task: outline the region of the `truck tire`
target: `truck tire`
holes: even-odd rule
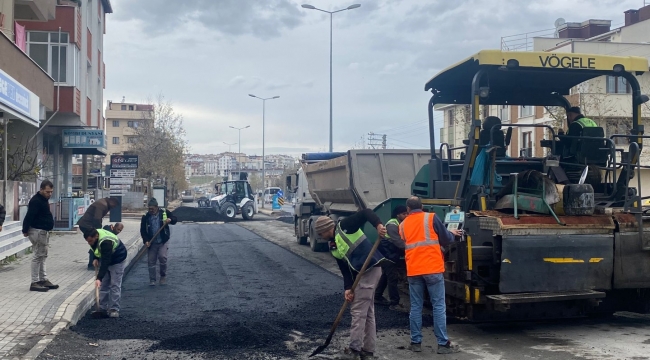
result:
[[[313,225],[313,223],[310,223],[309,229],[310,229],[309,237],[310,247],[313,252],[324,252],[328,250],[329,248],[327,244],[328,243],[319,243],[317,242],[318,236],[315,232]]]
[[[300,236],[299,233],[298,219],[296,219],[294,223],[294,230],[297,242],[300,245],[306,245],[308,241],[308,236]]]
[[[222,215],[230,219],[234,219],[237,214],[237,210],[236,205],[230,202],[226,202],[221,206],[220,211],[221,215]]]
[[[243,206],[241,210],[243,219],[248,220],[252,220],[254,215],[254,208],[251,202],[248,202]]]

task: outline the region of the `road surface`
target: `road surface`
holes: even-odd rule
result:
[[[165,287],[148,287],[146,262],[137,263],[124,282],[121,318],[101,320],[83,319],[75,326],[62,332],[41,354],[41,359],[163,359],[189,358],[202,359],[303,359],[324,339],[342,301],[342,283],[333,260],[327,253],[312,253],[307,246],[298,245],[292,235],[292,225],[278,221],[268,220],[226,224],[192,225],[176,225],[173,229],[169,258],[169,285]],[[558,359],[650,359],[650,320],[649,316],[623,313],[609,319],[594,320],[590,319],[498,324],[470,324],[450,320],[449,333],[452,340],[460,344],[463,350],[459,355],[433,355],[434,343],[430,318],[425,319],[423,353],[414,354],[405,349],[409,342],[408,314],[392,312],[383,307],[377,309],[379,335],[377,355],[382,359]],[[344,347],[350,318],[346,318],[324,358],[333,358],[335,351]]]

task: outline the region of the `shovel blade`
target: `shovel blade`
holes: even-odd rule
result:
[[[106,312],[102,311],[95,311],[91,313],[91,317],[95,319],[99,319],[108,318],[108,314]]]
[[[324,344],[315,349],[309,357],[312,357],[320,353],[326,348],[328,344]]]

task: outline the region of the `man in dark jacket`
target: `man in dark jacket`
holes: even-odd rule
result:
[[[114,198],[103,198],[96,201],[91,204],[77,223],[79,229],[86,239],[86,235],[90,230],[102,228],[102,220],[111,210],[119,205],[118,200]],[[89,251],[89,255],[88,270],[93,270],[93,266],[92,264],[94,257],[92,251]]]
[[[44,180],[41,184],[39,192],[30,199],[27,212],[23,221],[23,225],[22,230],[24,237],[29,237],[34,255],[31,266],[31,280],[30,291],[46,292],[50,289],[56,289],[60,286],[51,283],[47,277],[45,263],[48,255],[49,237],[49,232],[53,229],[54,223],[53,215],[50,210],[49,199],[53,192],[53,186],[52,182],[48,180]]]
[[[107,224],[109,225],[105,225],[102,229],[113,233],[113,234],[118,235],[123,231],[124,226],[122,223],[118,222],[113,225]]]
[[[126,264],[125,260],[128,254],[125,246],[114,233],[101,229],[91,229],[86,235],[85,239],[90,246],[94,255],[93,266],[99,266],[99,268],[95,283],[100,289],[100,297],[99,301],[101,310],[107,312],[109,317],[114,318],[119,318],[121,291],[121,285]]]
[[[377,216],[370,209],[365,209],[335,224],[333,220],[325,216],[319,217],[315,224],[315,229],[319,236],[329,240],[330,251],[336,259],[344,280],[344,296],[346,301],[351,302],[350,311],[352,319],[350,329],[350,345],[339,358],[348,360],[373,359],[376,342],[376,328],[373,298],[376,286],[381,275],[380,264],[385,260],[378,251],[373,254],[368,268],[361,276],[357,289],[353,292],[351,288],[355,279],[372,249],[373,245],[366,237],[361,229],[367,221],[376,228],[380,237],[385,237],[386,229]]]
[[[6,211],[3,205],[0,205],[0,232],[2,231],[2,227],[6,217]]]
[[[148,203],[148,213],[143,216],[141,222],[141,235],[145,244],[148,248],[148,262],[150,282],[150,286],[156,286],[156,263],[159,262],[160,280],[159,285],[166,285],[167,256],[168,250],[168,241],[170,237],[170,230],[167,224],[173,225],[177,223],[177,219],[172,213],[165,209],[159,209],[156,198],[151,198]],[[162,226],[163,228],[155,239],[153,237]]]
[[[404,258],[405,254],[405,244],[399,233],[399,224],[409,215],[406,206],[399,205],[393,210],[391,219],[386,223],[387,234],[381,241],[379,249],[382,254],[388,261],[381,262],[382,276],[375,292],[375,303],[383,304],[388,301],[382,296],[387,286],[390,300],[388,304],[391,310],[400,310],[403,308],[400,303],[398,283],[403,273],[405,277],[406,265]]]

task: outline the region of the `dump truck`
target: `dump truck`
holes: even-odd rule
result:
[[[336,221],[363,209],[372,209],[384,223],[389,220],[391,213],[395,206],[405,204],[405,200],[410,196],[410,186],[417,173],[429,160],[431,156],[429,150],[350,150],[344,153],[326,154],[304,154],[301,166],[296,175],[287,179],[288,188],[296,195],[294,222],[296,239],[301,244],[310,244],[312,251],[328,251],[327,241],[319,237],[313,227],[318,216],[326,215]],[[367,224],[363,231],[369,239],[375,240],[377,235],[376,230]]]
[[[411,192],[421,197],[427,210],[448,220],[453,217],[455,227],[464,229],[466,236],[444,249],[447,314],[475,321],[557,318],[612,314],[617,311],[647,313],[650,309],[650,250],[649,221],[641,192],[640,154],[645,136],[641,118],[642,105],[650,99],[642,93],[636,76],[648,71],[648,61],[644,58],[571,53],[515,52],[484,50],[442,71],[426,82],[425,89],[433,94],[428,104],[431,149],[436,148],[433,108],[441,104],[461,104],[470,106],[470,132],[463,145],[452,147],[445,143],[440,144],[440,157],[434,151],[430,160],[421,169],[412,183]],[[556,107],[568,111],[572,106],[567,98],[572,88],[584,82],[602,76],[623,77],[631,89],[631,128],[629,134],[606,134],[602,127],[584,127],[580,132],[563,134],[545,123],[531,124],[488,122],[483,112],[490,105]],[[547,135],[537,145],[547,153],[541,158],[524,151],[517,157],[506,156],[514,130],[532,131],[540,126]],[[618,137],[626,138],[630,145],[620,150],[614,140]]]

